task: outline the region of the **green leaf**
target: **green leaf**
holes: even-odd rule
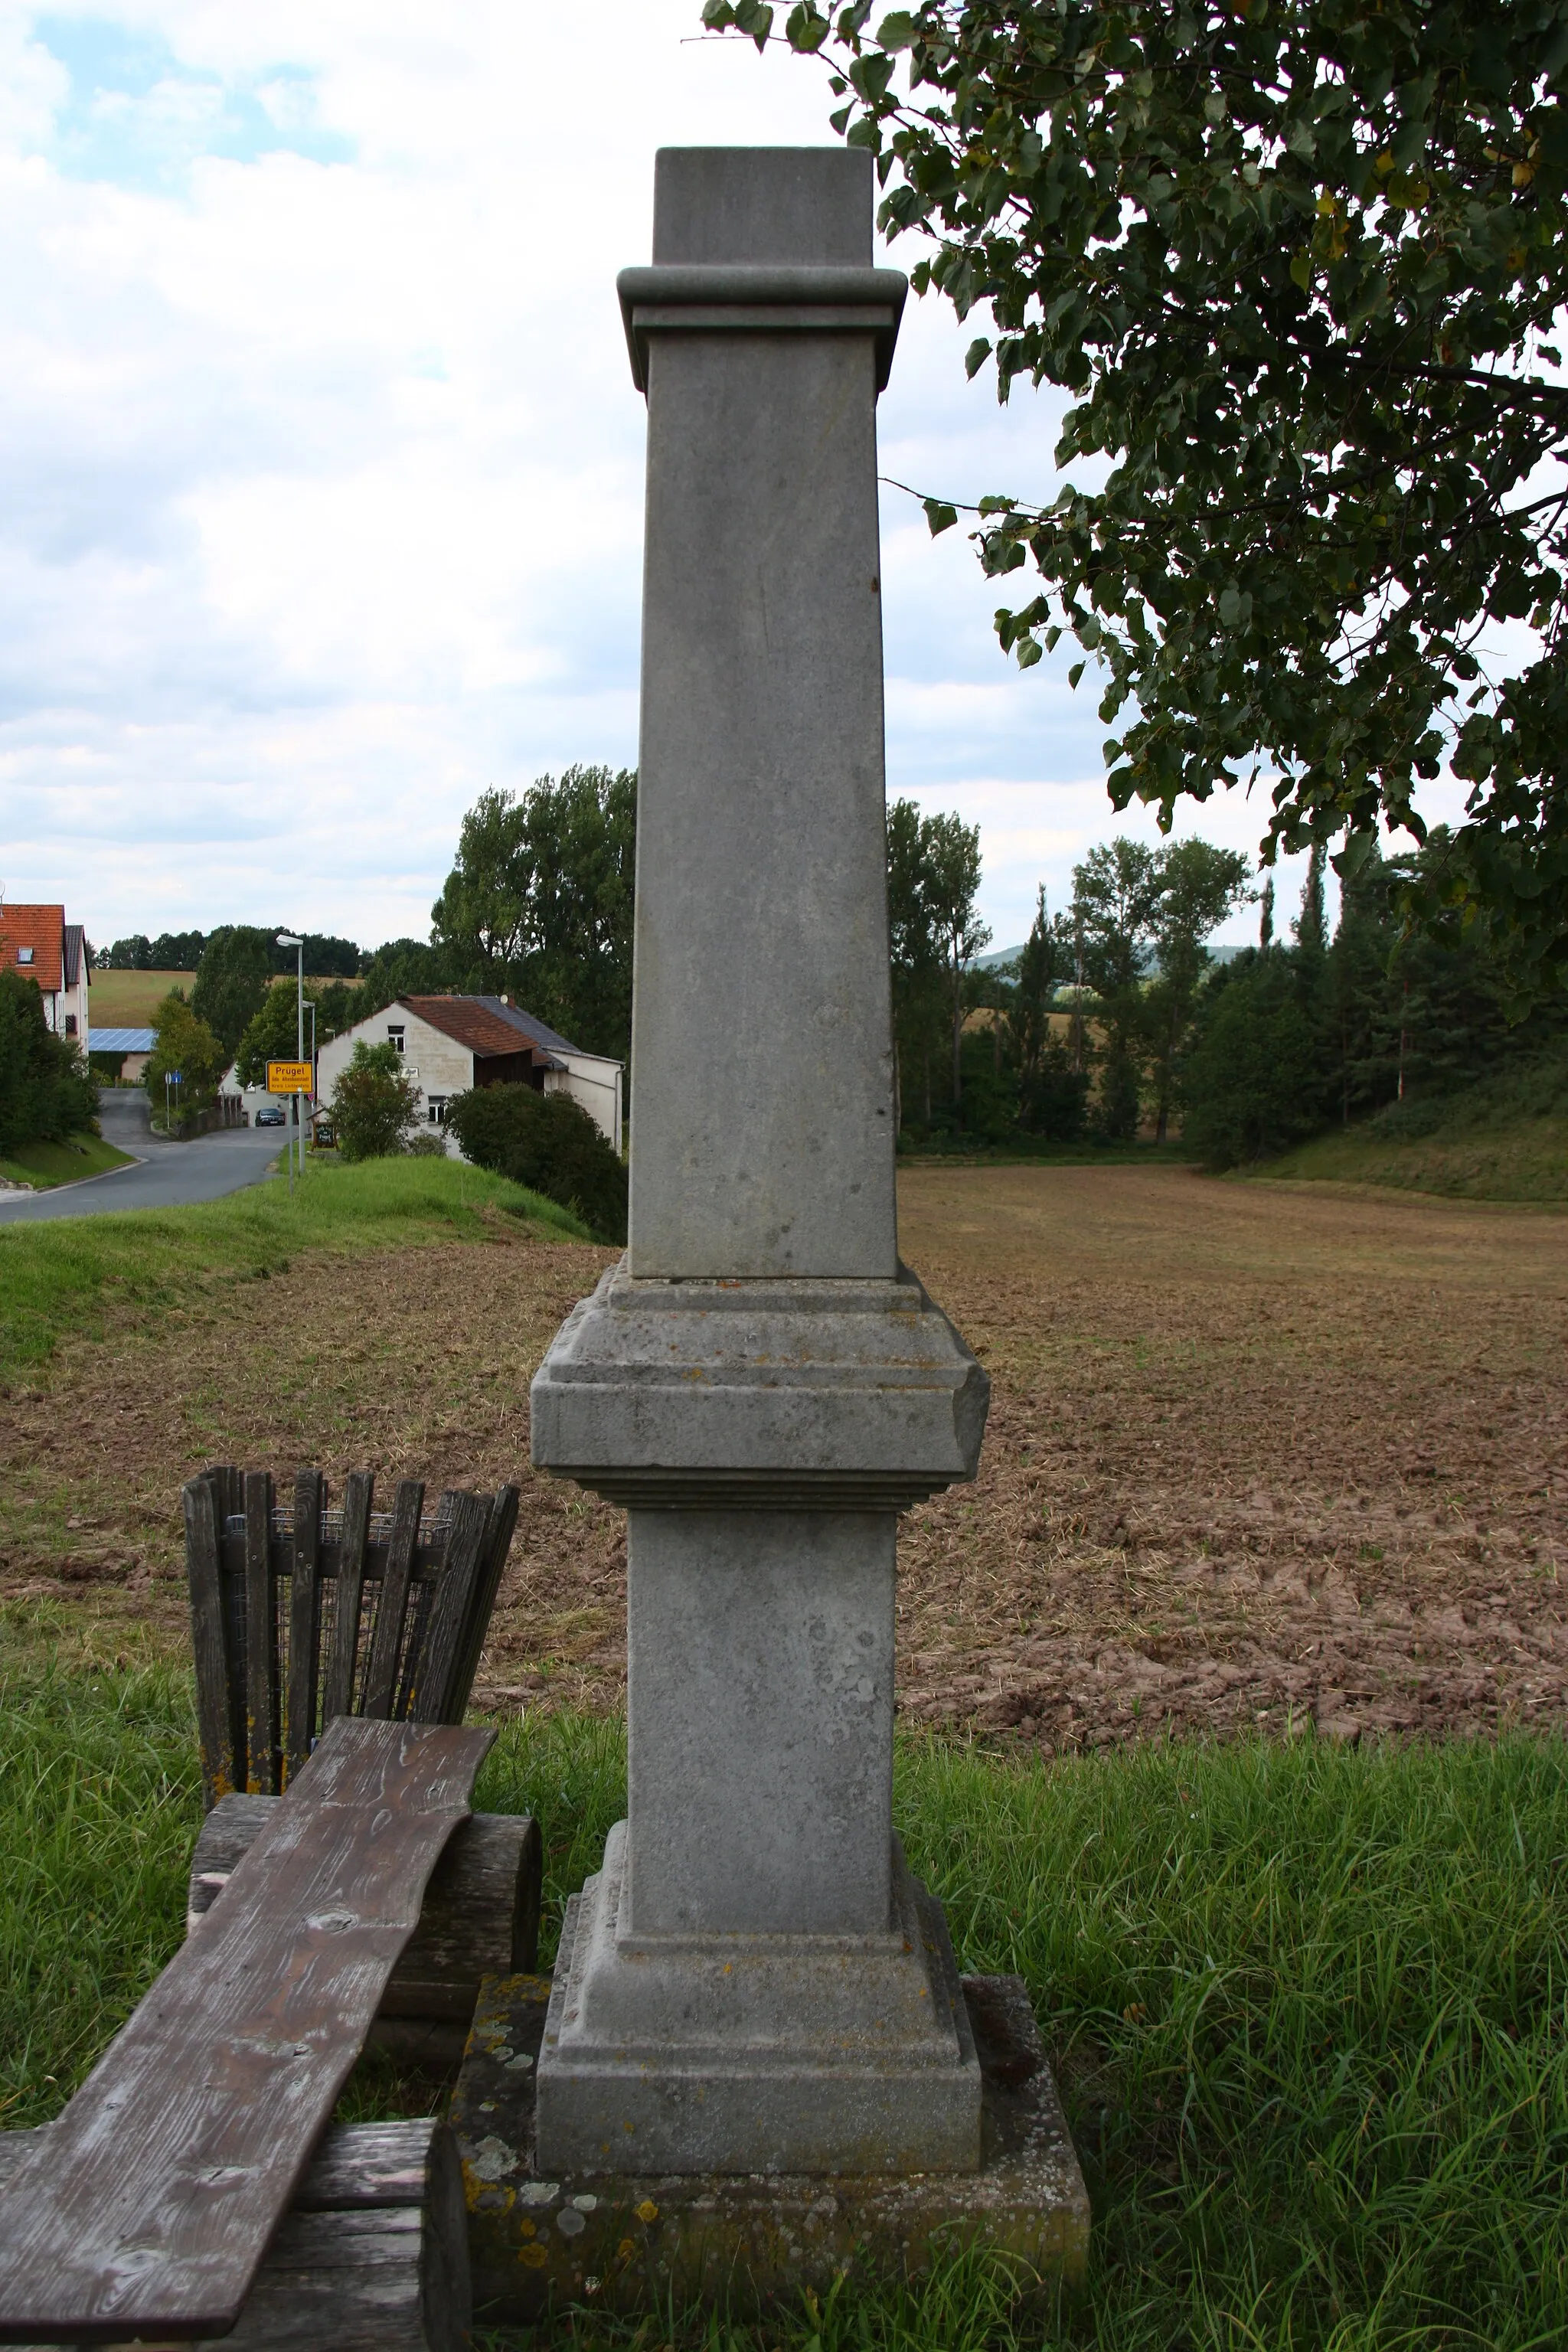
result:
[[[965,355],[964,364],[966,376],[972,380],[991,352],[992,345],[988,338],[978,338],[970,344]]]
[[[1079,660],[1071,666],[1068,672],[1068,679],[1069,688],[1076,690],[1087,666],[1083,660]]]
[[[1026,669],[1037,664],[1042,659],[1042,649],[1038,642],[1031,636],[1026,636],[1018,644],[1016,654],[1017,664],[1020,669]]]
[[[786,21],[785,33],[791,47],[800,54],[811,54],[820,49],[829,32],[828,19],[818,12],[811,0],[799,0],[799,4],[793,7]]]
[[[928,497],[922,501],[931,535],[934,537],[955,526],[957,520],[956,507]]]
[[[896,11],[885,16],[875,37],[881,48],[894,51],[910,47],[917,37],[913,16],[909,12]]]
[[[1313,278],[1313,263],[1310,248],[1300,247],[1293,254],[1289,266],[1289,274],[1294,282],[1304,291],[1310,291]]]

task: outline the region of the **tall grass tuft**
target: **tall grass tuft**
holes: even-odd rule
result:
[[[36,2125],[57,2111],[183,1939],[190,1854],[202,1816],[190,1677],[154,1666],[90,1674],[49,1671],[0,1685],[0,2128]]]

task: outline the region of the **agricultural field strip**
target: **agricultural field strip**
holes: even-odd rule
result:
[[[909,1516],[900,1549],[900,1705],[910,1717],[1068,1749],[1180,1729],[1453,1730],[1563,1716],[1568,1646],[1559,1570],[1568,1559],[1568,1218],[1209,1181],[1180,1170],[914,1170],[902,1179],[903,1249],[993,1370],[995,1399],[981,1478]],[[117,1624],[157,1628],[173,1650],[185,1638],[175,1501],[181,1478],[216,1454],[289,1475],[300,1460],[489,1487],[527,1462],[527,1379],[557,1321],[610,1256],[588,1245],[526,1240],[500,1218],[483,1239],[312,1263],[303,1255],[244,1294],[247,1316],[265,1310],[267,1349],[236,1349],[216,1285],[161,1321],[67,1342],[51,1366],[0,1399],[0,1591],[68,1604],[112,1642]],[[481,1696],[607,1706],[624,1675],[624,1538],[620,1515],[573,1488],[526,1475],[518,1537],[479,1678]]]

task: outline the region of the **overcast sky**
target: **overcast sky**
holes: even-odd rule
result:
[[[425,930],[468,804],[489,784],[516,788],[573,761],[632,764],[636,752],[644,406],[630,383],[613,285],[617,267],[648,257],[654,149],[664,143],[832,142],[820,68],[698,37],[699,0],[145,0],[79,16],[0,7],[0,876],[10,899],[61,898],[94,938],[255,919],[379,940]],[[1025,936],[1038,881],[1062,904],[1075,858],[1119,826],[1154,836],[1147,819],[1116,820],[1105,796],[1091,673],[1072,695],[1066,648],[1024,677],[1002,658],[989,628],[996,596],[960,532],[931,542],[918,506],[883,488],[889,788],[981,824],[984,910],[998,946]],[[1055,399],[1022,391],[1006,412],[962,373],[966,329],[933,300],[910,306],[880,425],[883,472],[950,497],[1054,495]],[[1263,816],[1234,795],[1183,826],[1251,849]],[[1251,909],[1225,936],[1252,935]]]

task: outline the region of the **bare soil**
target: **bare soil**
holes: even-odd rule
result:
[[[900,1703],[909,1717],[1060,1750],[1173,1731],[1430,1735],[1563,1718],[1568,1703],[1568,1217],[1314,1185],[1250,1184],[1125,1167],[911,1170],[900,1182],[903,1249],[990,1369],[994,1401],[981,1479],[910,1514],[900,1544]],[[220,1457],[289,1478],[300,1462],[425,1477],[431,1488],[522,1480],[520,1530],[479,1676],[482,1701],[615,1704],[624,1681],[624,1528],[619,1512],[527,1469],[527,1381],[552,1331],[609,1254],[535,1240],[499,1217],[487,1242],[293,1265],[152,1324],[63,1349],[47,1373],[0,1398],[0,1594],[54,1600],[95,1653],[134,1639],[184,1643],[177,1489],[192,1470]]]

